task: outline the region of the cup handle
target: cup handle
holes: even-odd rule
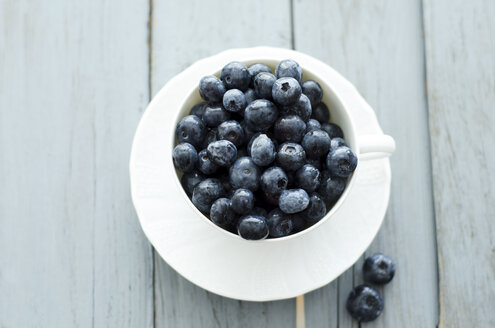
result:
[[[385,158],[391,156],[395,149],[395,141],[391,136],[382,134],[376,135],[362,135],[358,137],[359,157],[360,160],[367,160]]]

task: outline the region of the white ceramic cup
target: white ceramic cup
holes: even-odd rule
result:
[[[374,160],[390,156],[395,150],[395,141],[391,136],[383,134],[361,135],[357,135],[355,128],[348,109],[345,104],[336,92],[314,71],[303,66],[303,81],[310,80],[314,80],[319,83],[323,91],[323,96],[322,100],[328,107],[330,111],[330,121],[339,125],[343,131],[345,140],[358,157],[358,165],[356,170],[359,170],[359,162],[367,160]],[[347,195],[353,186],[354,178],[354,173],[348,179],[346,188],[338,200],[326,215],[320,221],[306,229],[286,237],[253,241],[247,241],[245,242],[268,243],[279,243],[289,239],[297,238],[317,228],[332,216],[346,200]],[[176,125],[183,117],[187,116],[191,108],[202,101],[197,87],[190,89],[187,96],[182,102],[182,106],[179,108],[173,124]],[[196,210],[199,219],[206,220],[209,224],[213,225],[227,235],[234,236],[234,235],[213,224],[209,219],[196,209],[180,184],[180,179],[181,173],[177,171],[177,183],[181,190],[187,203]],[[259,59],[243,61],[246,66],[256,63],[263,63],[267,65],[274,71],[278,61],[271,59],[259,57]],[[171,133],[169,137],[171,145],[177,145],[177,140],[175,134],[175,129],[170,129]],[[209,74],[220,76],[220,71],[213,71]],[[170,153],[170,161],[172,161],[172,157]]]

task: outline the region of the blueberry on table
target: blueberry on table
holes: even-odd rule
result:
[[[221,124],[221,123],[230,119],[231,114],[224,109],[220,104],[208,104],[205,108],[205,110],[203,114],[203,118],[202,118],[205,124],[209,127],[216,127]]]
[[[306,164],[296,171],[295,176],[295,184],[296,186],[305,190],[310,193],[318,189],[320,185],[321,175],[319,170],[311,164]]]
[[[249,128],[255,131],[260,132],[268,130],[273,124],[276,120],[278,116],[278,110],[276,106],[270,101],[265,99],[257,99],[248,105],[244,113],[244,118]]]
[[[344,146],[336,149],[328,153],[326,161],[327,169],[334,175],[345,178],[352,174],[356,168],[358,160],[356,154],[349,148]]]
[[[197,171],[193,171],[188,173],[183,174],[183,175],[180,181],[182,186],[188,195],[191,196],[196,185],[200,183],[202,181],[206,179],[206,178],[201,172]]]
[[[190,109],[189,115],[195,115],[199,117],[200,118],[202,118],[205,108],[207,104],[207,102],[202,102],[198,104],[197,104]]]
[[[250,88],[244,92],[245,98],[248,105],[252,102],[257,99],[257,97],[254,91],[254,89]],[[244,111],[243,111],[239,113],[242,115],[244,115]]]
[[[238,89],[245,92],[248,88],[251,80],[251,76],[247,68],[243,63],[236,61],[229,63],[223,67],[221,71],[220,78],[228,89]]]
[[[203,77],[200,81],[199,86],[199,91],[200,95],[205,101],[212,102],[217,102],[221,101],[223,96],[226,91],[225,85],[223,84],[221,80],[216,77],[212,75]]]
[[[261,189],[266,193],[272,195],[276,195],[280,194],[287,188],[288,182],[288,178],[284,170],[279,167],[273,166],[264,171],[261,177],[260,181]]]
[[[313,158],[320,158],[328,153],[330,148],[330,144],[331,140],[327,133],[321,130],[314,130],[305,134],[301,143],[301,144],[305,151],[307,156]]]
[[[391,258],[386,255],[381,253],[377,253],[367,258],[366,259],[363,264],[363,275],[366,282],[377,284],[386,284],[392,280],[395,274],[395,264]]]
[[[192,201],[195,206],[203,213],[209,213],[212,203],[219,198],[223,197],[225,192],[223,188],[222,183],[217,179],[212,178],[208,178],[199,183],[193,190]]]
[[[281,193],[279,199],[279,208],[284,212],[288,214],[298,213],[304,210],[308,207],[310,200],[307,192],[302,189],[289,189],[291,190],[286,190]]]
[[[289,115],[287,116],[279,117],[279,119],[275,122],[273,130],[276,139],[281,142],[287,142],[285,141],[294,142],[300,142],[304,134],[306,129],[306,125],[302,119],[298,116],[294,115]]]
[[[230,178],[230,182],[233,188],[237,189],[242,188],[249,189],[252,191],[256,191],[259,187],[260,170],[250,157],[243,157],[236,160],[230,168],[229,172]]]
[[[299,84],[302,84],[302,70],[299,64],[295,61],[291,59],[287,59],[280,61],[276,68],[275,73],[276,77],[279,78],[285,77],[289,77],[293,78],[297,80]]]
[[[264,239],[268,236],[269,232],[267,223],[265,218],[261,216],[251,215],[247,215],[240,218],[237,228],[238,234],[241,237],[248,240],[259,240]]]
[[[186,142],[192,144],[195,148],[201,145],[205,136],[207,131],[205,126],[202,120],[198,117],[194,115],[189,115],[181,119],[182,120],[177,124],[176,131],[176,136],[180,144]]]
[[[248,153],[251,157],[254,163],[259,166],[267,166],[275,160],[276,156],[276,150],[275,145],[271,139],[265,134],[260,134],[253,136],[248,146]]]
[[[187,143],[182,143],[178,145],[173,149],[172,157],[174,165],[178,170],[185,173],[190,172],[195,168],[196,163],[198,159],[198,155],[196,149],[191,144]]]
[[[287,214],[281,211],[281,210],[277,208],[269,212],[267,219],[267,222],[269,230],[269,236],[276,238],[287,236],[292,232],[293,227],[293,223],[291,217]]]
[[[330,113],[327,106],[322,102],[318,103],[320,104],[315,105],[312,107],[312,111],[311,118],[318,120],[321,124],[328,123],[330,119]]]
[[[321,173],[321,181],[320,186],[317,191],[321,196],[324,200],[328,202],[336,200],[343,192],[346,186],[346,179],[338,176],[334,176],[328,171],[326,170]]]
[[[248,68],[249,74],[250,72],[251,80],[250,87],[253,87],[254,85],[254,79],[259,73],[263,72],[272,73],[271,69],[266,65],[261,63],[257,63],[249,66]]]
[[[223,105],[225,109],[226,110],[234,113],[243,112],[245,108],[247,105],[246,97],[244,93],[238,89],[230,89],[224,94],[223,99]]]
[[[332,123],[322,123],[321,125],[321,129],[327,133],[331,139],[338,137],[342,138],[344,137],[342,129],[336,124]]]
[[[219,166],[212,162],[208,156],[207,149],[204,149],[198,153],[198,167],[199,171],[206,175],[210,175],[216,172],[219,168]]]
[[[304,165],[306,160],[306,154],[302,146],[298,144],[294,143],[287,142],[280,145],[278,150],[277,157],[277,162],[280,167],[287,171],[294,171],[298,169]]]
[[[352,290],[349,295],[346,304],[346,308],[350,315],[356,320],[360,322],[368,322],[376,319],[381,313],[384,307],[384,302],[382,297],[378,291],[374,288],[368,285],[359,285]]]
[[[309,119],[306,123],[306,128],[305,132],[307,133],[314,130],[319,130],[321,129],[321,125],[317,120],[313,119]]]
[[[212,222],[221,227],[228,230],[236,224],[237,217],[232,209],[231,202],[228,198],[220,198],[213,202],[210,211],[210,218]]]
[[[254,91],[258,98],[263,98],[268,100],[272,99],[272,89],[274,84],[277,79],[273,74],[265,72],[261,72],[254,77]]]
[[[207,154],[209,159],[215,164],[219,166],[226,167],[230,166],[236,160],[237,156],[237,149],[233,143],[227,140],[219,140],[209,144],[207,148]]]
[[[244,214],[249,213],[254,207],[254,196],[252,191],[248,189],[241,188],[234,191],[234,192],[231,198],[232,208],[236,213],[240,214]]]
[[[303,218],[306,222],[311,223],[315,223],[321,220],[325,216],[326,212],[326,207],[324,199],[317,193],[312,193],[310,196],[310,201],[308,207],[304,211],[294,214]]]
[[[330,150],[328,151],[332,151],[335,150],[335,149],[343,146],[348,147],[349,147],[345,140],[339,137],[335,137],[337,138],[332,138],[330,144]]]
[[[277,104],[284,106],[295,104],[299,99],[302,93],[301,85],[294,78],[288,77],[282,77],[275,81],[272,90],[272,97]]]
[[[299,116],[304,122],[306,122],[310,119],[312,112],[312,108],[309,100],[307,96],[303,94],[301,94],[298,100],[294,103],[290,105],[286,106],[284,106],[282,110],[283,114],[287,115],[291,115],[290,114]]]
[[[229,120],[222,123],[218,126],[217,131],[217,138],[220,140],[227,140],[233,143],[238,148],[244,143],[245,137],[244,130],[238,121],[233,120]]]
[[[311,80],[307,80],[309,81],[305,81],[302,85],[302,91],[309,99],[312,107],[314,107],[320,103],[322,98],[323,93],[321,88],[319,84],[315,81]]]

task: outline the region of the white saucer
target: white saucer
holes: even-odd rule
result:
[[[354,263],[367,248],[375,236],[383,220],[388,204],[391,179],[390,164],[388,159],[361,161],[354,175],[354,184],[338,211],[316,228],[297,238],[288,239],[280,243],[271,241],[260,242],[243,240],[237,236],[224,233],[203,218],[198,217],[198,211],[192,207],[181,187],[172,165],[170,136],[177,114],[192,85],[196,85],[202,76],[216,72],[229,61],[249,61],[255,58],[271,58],[275,60],[291,58],[299,62],[302,67],[310,66],[319,73],[348,106],[358,135],[373,134],[383,134],[374,112],[349,82],[327,65],[307,55],[287,49],[259,47],[229,50],[197,62],[168,82],[150,103],[138,127],[133,144],[130,165],[132,199],[144,232],[160,256],[181,275],[193,283],[211,292],[234,299],[254,301],[267,301],[291,298],[321,287],[335,279]]]

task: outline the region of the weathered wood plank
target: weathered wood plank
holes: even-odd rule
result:
[[[208,56],[229,48],[263,45],[291,47],[290,3],[286,0],[267,1],[232,2],[227,0],[208,2],[198,0],[187,2],[168,2],[156,1],[153,8],[152,69],[153,93],[159,91],[166,81],[198,59]],[[155,284],[156,302],[156,327],[290,327],[295,325],[295,300],[263,303],[242,302],[221,297],[205,291],[182,278],[160,258],[156,256]]]
[[[0,327],[151,327],[153,322],[152,255],[151,249],[140,228],[130,199],[128,171],[128,157],[134,129],[148,100],[147,26],[148,1],[110,1],[103,2],[59,1],[23,1],[1,0],[0,6],[0,176],[2,181],[0,191]]]
[[[385,132],[391,134],[397,141],[397,150],[391,159],[393,176],[391,200],[387,217],[379,234],[367,253],[381,251],[390,255],[398,262],[398,273],[394,281],[383,289],[386,305],[384,313],[376,322],[366,325],[372,327],[434,327],[437,322],[437,277],[434,220],[432,199],[427,111],[425,93],[424,60],[422,30],[422,12],[420,1],[324,1],[294,0],[295,49],[308,53],[327,62],[354,83],[376,111]],[[339,327],[357,327],[356,323],[351,320],[345,310],[345,300],[351,288],[362,281],[361,260],[354,268],[354,279],[349,279],[349,271],[338,280],[317,293],[322,297],[307,297],[307,317],[316,316],[328,322],[315,323],[314,327],[337,327],[336,323],[327,314],[335,312],[335,305],[330,304],[328,309],[319,309],[330,293],[338,304]],[[317,308],[320,314],[312,313]]]
[[[495,96],[495,24],[493,18],[495,14],[495,1],[464,1],[424,0],[424,10],[429,113],[433,162],[433,174],[439,262],[440,327],[495,327],[495,265],[495,229],[494,225],[495,211],[495,175],[493,171],[495,164],[494,146],[495,142]]]

